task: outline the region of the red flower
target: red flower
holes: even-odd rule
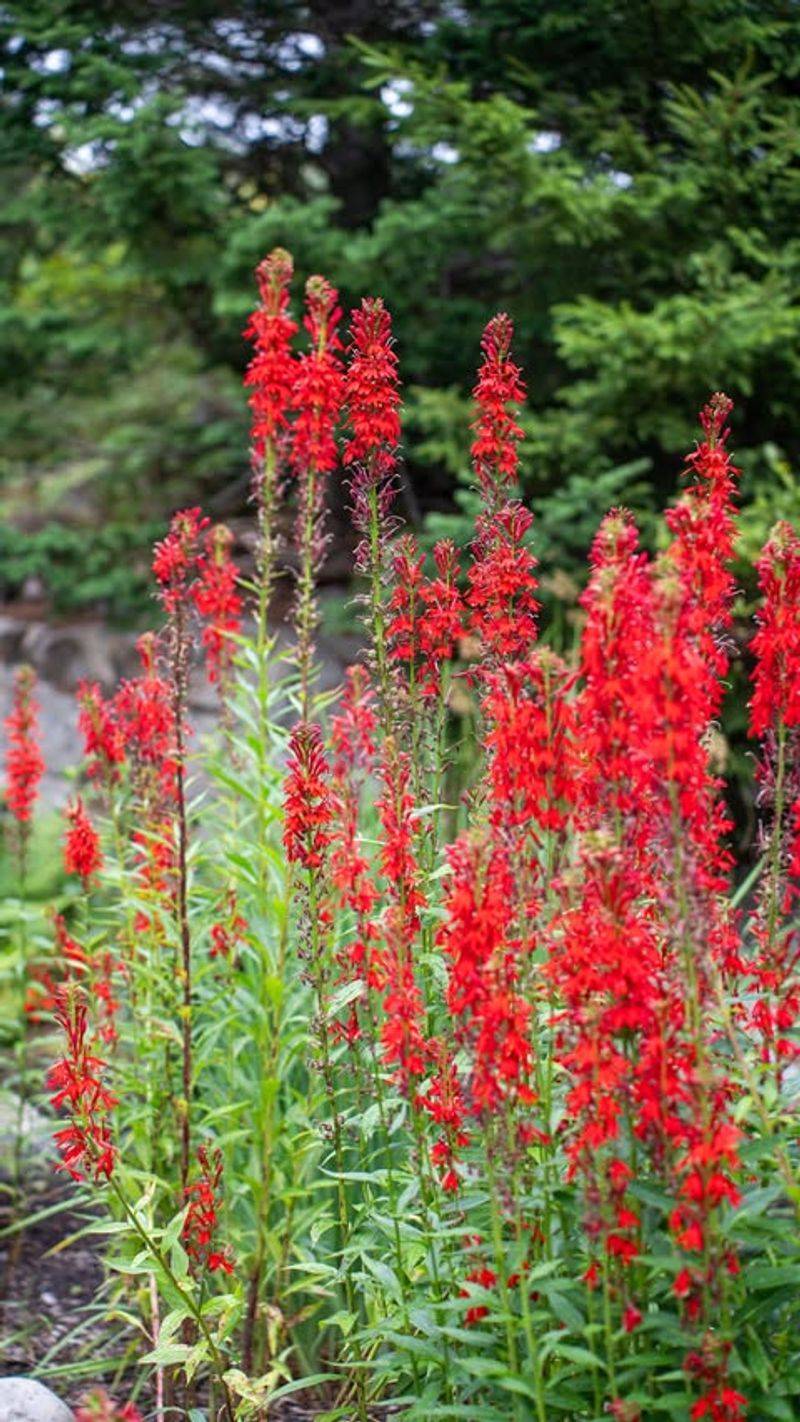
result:
[[[4,723],[8,743],[5,756],[6,776],[6,803],[11,813],[20,825],[27,825],[31,820],[45,766],[38,742],[39,728],[38,714],[39,708],[34,696],[36,676],[32,668],[22,665],[15,673],[12,708]]]
[[[255,353],[246,372],[245,385],[252,388],[250,403],[252,411],[252,441],[254,458],[259,464],[264,458],[267,446],[274,446],[285,430],[295,371],[290,345],[298,327],[289,313],[289,288],[293,272],[292,258],[283,248],[276,248],[257,266],[256,275],[262,304],[250,316],[244,334],[255,346]]]
[[[205,1147],[199,1147],[197,1156],[200,1172],[198,1178],[186,1186],[185,1195],[188,1206],[182,1230],[182,1238],[189,1258],[200,1268],[213,1272],[221,1271],[231,1275],[234,1270],[234,1260],[227,1246],[221,1249],[215,1244],[220,1204],[220,1190],[223,1167],[222,1154],[217,1148],[211,1158]]]
[[[580,602],[587,613],[580,644],[582,685],[575,718],[580,728],[581,773],[580,789],[593,815],[646,817],[654,786],[654,769],[646,750],[652,733],[653,702],[644,697],[640,671],[643,654],[655,639],[655,612],[652,574],[645,554],[639,550],[637,530],[629,513],[617,508],[604,517],[591,550],[591,577]]]
[[[236,891],[229,888],[222,906],[223,912],[217,922],[212,926],[210,955],[212,959],[219,956],[231,960],[248,927],[247,920],[238,913]]]
[[[102,869],[103,860],[99,836],[79,796],[73,805],[67,805],[66,814],[68,825],[64,845],[64,866],[68,874],[79,874],[86,889],[92,877]]]
[[[203,516],[200,509],[195,507],[181,511],[173,515],[167,536],[155,545],[152,570],[159,587],[159,594],[167,612],[171,612],[188,593],[197,574],[201,539],[210,522]]]
[[[301,864],[306,870],[319,868],[332,837],[330,827],[333,813],[329,780],[329,768],[324,751],[319,725],[302,722],[295,726],[290,737],[284,795],[284,821],[283,840],[289,862]]]
[[[411,765],[409,756],[398,752],[392,741],[387,741],[385,758],[378,772],[384,788],[376,804],[382,828],[380,862],[385,880],[385,908],[381,926],[384,947],[374,953],[372,981],[384,992],[381,1034],[385,1060],[395,1067],[396,1078],[404,1092],[416,1094],[411,1080],[421,1075],[429,1059],[431,1047],[427,1038],[423,998],[415,973],[414,942],[420,923],[419,915],[426,902],[421,886],[417,854],[415,804],[411,789]]]
[[[203,624],[201,638],[207,657],[207,673],[210,683],[224,686],[229,675],[234,652],[233,637],[241,633],[242,621],[242,598],[238,590],[239,570],[230,555],[233,537],[229,529],[223,525],[217,525],[206,532],[204,550],[197,561],[197,579],[192,587],[192,597]]]
[[[574,739],[576,735],[571,707],[567,694],[570,682],[566,667],[548,648],[536,649],[527,661],[511,662],[485,674],[486,693],[481,706],[490,727],[486,736],[494,822],[523,829],[537,839],[543,832],[563,829],[576,794]]]
[[[337,329],[341,316],[337,291],[321,276],[311,276],[306,285],[306,313],[304,324],[310,338],[310,350],[298,356],[294,371],[291,403],[297,414],[291,433],[290,463],[299,476],[311,469],[321,474],[331,472],[337,465],[337,451],[334,432],[343,396],[344,382],[341,359],[337,353],[342,349]]]
[[[366,297],[351,317],[349,359],[345,382],[345,399],[350,436],[344,452],[345,463],[365,465],[373,484],[393,470],[396,460],[396,449],[400,436],[398,362],[393,346],[390,315],[380,298]]]
[[[788,523],[782,522],[776,525],[756,565],[763,602],[756,615],[758,627],[750,645],[756,660],[753,676],[753,695],[751,703],[750,731],[753,736],[762,737],[782,724],[787,729],[800,725],[800,538]]]
[[[88,1017],[85,999],[80,989],[69,983],[57,990],[56,1021],[65,1033],[67,1044],[66,1055],[51,1068],[48,1079],[52,1105],[57,1109],[66,1108],[71,1118],[69,1124],[56,1132],[54,1138],[62,1157],[61,1166],[77,1181],[85,1179],[88,1172],[96,1181],[112,1176],[117,1152],[111,1137],[108,1115],[117,1101],[103,1084],[102,1073],[105,1062],[94,1053],[92,1040],[88,1035]]]
[[[375,699],[365,669],[359,665],[347,667],[343,693],[337,709],[331,718],[331,741],[334,753],[334,777],[339,780],[356,767],[367,768],[375,754],[375,734],[378,724],[374,704]]]
[[[494,1109],[504,1100],[518,1096],[529,1101],[533,1059],[530,1032],[531,1006],[518,987],[520,944],[513,931],[514,877],[508,858],[500,847],[462,837],[447,851],[452,877],[445,902],[446,918],[437,938],[438,945],[449,960],[447,1001],[457,1023],[457,1040],[467,1048],[470,1062],[469,1092],[475,1112]]]
[[[473,562],[468,572],[469,587],[466,600],[471,615],[470,628],[481,641],[494,661],[512,660],[526,655],[537,636],[536,559],[524,543],[534,517],[519,503],[511,502],[504,505],[493,515],[485,514],[478,520],[473,548]]]
[[[475,434],[471,449],[472,457],[484,499],[491,505],[500,491],[508,487],[516,478],[519,460],[517,444],[524,434],[516,421],[514,407],[525,399],[525,388],[521,372],[509,355],[514,327],[507,314],[499,313],[488,323],[481,341],[483,360],[473,394],[479,413],[473,427]]]
[[[103,1388],[97,1388],[82,1396],[75,1410],[75,1422],[144,1422],[142,1415],[137,1407],[131,1402],[121,1405],[116,1403]]]
[[[487,1290],[492,1289],[497,1283],[497,1274],[487,1266],[483,1265],[472,1270],[467,1276],[467,1283],[474,1283]],[[485,1305],[480,1304],[469,1307],[465,1313],[465,1323],[470,1326],[480,1321],[488,1315],[490,1309]],[[468,1288],[460,1289],[459,1296],[463,1298],[470,1298],[472,1292]]]
[[[125,740],[123,730],[116,721],[113,703],[106,702],[97,683],[80,682],[77,691],[79,710],[79,728],[83,738],[88,775],[93,778],[103,778],[107,784],[117,783],[120,776],[120,766],[125,762]]]
[[[139,800],[146,803],[174,797],[176,770],[176,735],[172,693],[168,681],[159,673],[156,656],[158,643],[154,633],[147,633],[138,639],[137,648],[142,665],[142,675],[122,682],[112,704],[111,713],[118,727],[131,762]]]
[[[728,1386],[713,1388],[692,1405],[690,1416],[693,1422],[697,1422],[707,1416],[711,1422],[742,1422],[746,1414],[747,1399],[739,1392]]]
[[[437,577],[428,580],[423,574],[424,556],[420,555],[413,537],[405,536],[396,542],[393,559],[395,582],[390,604],[386,634],[393,660],[407,664],[410,676],[424,698],[439,695],[442,665],[452,658],[463,627],[463,604],[457,584],[458,569],[454,545],[448,540],[437,543],[433,551]]]

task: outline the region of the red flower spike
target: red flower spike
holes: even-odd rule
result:
[[[762,607],[756,612],[757,629],[750,645],[755,658],[750,721],[750,734],[760,738],[781,726],[790,729],[800,724],[800,538],[788,523],[780,522],[774,528],[756,565],[762,597]]]
[[[307,870],[320,868],[332,837],[330,828],[333,812],[330,788],[330,774],[319,725],[300,722],[294,729],[290,737],[284,795],[284,822],[283,841],[289,863],[298,863]]]
[[[507,314],[499,313],[488,323],[481,341],[483,358],[473,396],[478,407],[478,417],[473,426],[475,437],[470,449],[483,498],[490,506],[501,491],[505,490],[516,481],[519,461],[517,445],[524,433],[516,421],[516,408],[525,398],[526,393],[521,371],[511,358],[510,349],[513,336],[513,324]]]
[[[199,508],[190,508],[174,514],[166,537],[155,545],[152,570],[159,587],[159,595],[167,612],[171,612],[188,594],[197,575],[202,537],[209,525],[209,520],[203,516]]]
[[[39,785],[45,770],[45,764],[39,745],[39,707],[34,695],[36,675],[31,667],[21,666],[15,671],[12,708],[4,722],[7,744],[5,759],[6,780],[5,791],[7,807],[20,826],[27,826],[32,818],[33,810],[39,795]]]
[[[530,1037],[531,1005],[518,989],[520,944],[509,921],[514,901],[514,875],[504,850],[463,837],[447,851],[453,878],[444,904],[447,916],[436,941],[449,961],[447,1000],[456,1021],[457,1040],[468,1050],[470,1065],[468,1092],[475,1113],[496,1109],[504,1101],[517,1097],[527,1102],[532,1098],[529,1083],[534,1062]]]
[[[154,633],[146,633],[137,641],[137,649],[142,665],[142,675],[122,682],[112,704],[111,713],[121,733],[137,786],[138,798],[149,805],[153,800],[171,802],[175,794],[176,760],[176,734],[171,689],[168,682],[159,672],[157,662],[157,640]]]
[[[384,993],[381,1038],[386,1062],[394,1068],[396,1078],[403,1092],[416,1096],[415,1080],[423,1074],[430,1057],[431,1045],[427,1038],[423,998],[415,974],[413,947],[420,923],[419,914],[426,901],[421,888],[417,849],[414,799],[411,790],[411,764],[408,756],[397,751],[390,739],[386,744],[385,758],[378,771],[383,788],[376,804],[382,828],[380,862],[385,881],[386,906],[381,926],[385,946],[373,956],[373,981]]]
[[[349,359],[345,375],[344,400],[349,436],[344,452],[344,461],[352,467],[351,485],[353,525],[359,533],[366,536],[370,521],[370,504],[374,492],[382,538],[388,531],[387,519],[394,494],[393,475],[397,462],[397,448],[400,437],[400,400],[396,353],[393,348],[390,316],[380,298],[365,298],[351,317]],[[365,536],[356,553],[356,564],[362,570],[368,562],[368,549]]]
[[[67,829],[64,842],[64,866],[67,874],[77,874],[81,877],[85,890],[89,885],[90,881],[103,867],[103,858],[99,835],[84,807],[82,799],[78,797],[74,804],[68,805],[66,809]]]
[[[255,352],[245,375],[245,385],[251,388],[250,404],[252,412],[251,436],[254,460],[257,464],[263,461],[267,446],[276,444],[285,433],[295,373],[295,365],[291,351],[292,342],[298,328],[289,311],[289,288],[293,273],[292,258],[283,248],[276,248],[261,262],[256,271],[261,303],[249,319],[243,335],[254,344]]]
[[[207,531],[203,551],[197,561],[197,577],[191,588],[193,600],[202,621],[201,640],[206,653],[207,676],[210,683],[224,689],[230,674],[234,653],[233,638],[241,633],[243,600],[238,590],[239,569],[231,557],[233,535],[225,525],[217,525]]]
[[[83,738],[88,775],[93,779],[99,778],[111,785],[119,781],[120,769],[125,760],[125,737],[121,726],[117,723],[113,703],[106,702],[97,683],[80,682],[77,691],[79,729]]]
[[[429,580],[423,573],[424,556],[420,555],[414,537],[404,536],[395,543],[393,562],[395,578],[386,631],[391,657],[395,662],[407,665],[410,675],[423,698],[436,697],[441,690],[442,666],[452,658],[463,629],[464,616],[462,599],[457,583],[459,570],[454,545],[448,540],[438,542],[433,551],[437,576]]]
[[[310,339],[310,350],[298,356],[294,370],[291,403],[297,414],[291,431],[290,462],[292,468],[300,477],[311,468],[321,475],[330,472],[337,466],[338,456],[334,433],[344,394],[344,378],[341,359],[338,352],[343,348],[337,330],[341,317],[337,291],[321,276],[311,276],[306,285],[306,314],[304,323]]]
[[[89,1175],[97,1182],[112,1175],[116,1158],[116,1149],[112,1141],[108,1116],[117,1101],[102,1083],[102,1071],[106,1063],[94,1053],[94,1044],[88,1034],[88,1016],[85,996],[73,983],[57,989],[55,1019],[65,1034],[67,1047],[65,1056],[51,1068],[48,1078],[52,1106],[57,1109],[66,1108],[71,1119],[67,1126],[55,1132],[54,1138],[62,1157],[60,1164],[77,1182]]]
[[[469,588],[466,597],[470,618],[470,630],[484,645],[490,659],[496,663],[526,656],[537,635],[536,560],[525,541],[534,517],[520,503],[504,504],[494,515],[485,514],[478,520],[473,548],[473,562],[468,571]]]
[[[349,358],[345,382],[345,399],[350,436],[344,452],[345,463],[366,466],[372,483],[392,472],[396,462],[396,450],[400,437],[398,359],[393,347],[391,318],[381,299],[368,297],[351,315]]]
[[[217,1149],[211,1156],[205,1147],[199,1147],[197,1154],[199,1177],[187,1185],[185,1195],[188,1205],[182,1231],[182,1239],[188,1255],[197,1269],[232,1274],[236,1263],[228,1247],[221,1248],[216,1244],[223,1165],[221,1152]]]

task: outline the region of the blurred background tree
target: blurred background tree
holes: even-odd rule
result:
[[[240,332],[253,297],[252,267],[277,242],[294,250],[299,279],[322,269],[350,301],[379,290],[393,309],[407,396],[407,505],[412,517],[457,518],[467,472],[468,400],[481,328],[494,309],[510,310],[529,383],[524,469],[539,518],[538,548],[568,573],[579,568],[595,522],[609,503],[625,499],[645,511],[673,490],[697,407],[718,386],[736,398],[735,449],[745,472],[745,546],[751,552],[773,517],[799,515],[797,398],[800,378],[800,9],[790,0],[541,0],[94,0],[0,0],[0,157],[3,185],[0,236],[0,512],[9,527],[36,532],[3,566],[6,596],[33,570],[62,605],[99,601],[118,614],[136,597],[143,548],[154,522],[188,499],[228,518],[247,507],[246,411],[238,385],[246,356]],[[81,550],[93,549],[92,578],[80,577]]]

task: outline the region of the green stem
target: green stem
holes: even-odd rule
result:
[[[225,1361],[206,1324],[202,1311],[191,1295],[178,1280],[166,1256],[154,1239],[150,1236],[126,1198],[119,1184],[111,1177],[109,1185],[130,1224],[152,1257],[162,1270],[195,1322],[200,1333],[207,1345],[225,1401],[225,1411],[228,1422],[234,1422],[234,1411],[231,1396],[224,1376],[226,1369]]]

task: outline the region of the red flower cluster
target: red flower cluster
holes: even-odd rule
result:
[[[205,1147],[199,1147],[197,1154],[199,1177],[187,1185],[185,1194],[188,1205],[182,1231],[182,1239],[188,1255],[197,1268],[211,1272],[221,1271],[227,1274],[233,1274],[235,1263],[228,1247],[220,1248],[215,1242],[220,1204],[220,1191],[223,1168],[221,1152],[217,1149],[211,1157]]]
[[[751,928],[755,951],[747,967],[753,997],[749,1010],[750,1025],[761,1040],[762,1058],[778,1067],[779,1079],[784,1066],[800,1054],[796,1028],[800,1017],[800,939],[796,926],[796,908],[800,894],[800,788],[797,765],[800,696],[796,687],[800,670],[800,539],[788,524],[776,524],[757,564],[762,597],[752,649],[755,655],[750,733],[761,737],[762,751],[757,771],[761,802],[773,810],[767,870],[760,884]]]
[[[386,631],[391,657],[398,663],[407,665],[411,682],[424,698],[432,698],[440,694],[442,667],[453,659],[463,628],[463,604],[458,585],[459,572],[455,547],[449,540],[438,541],[433,551],[436,576],[428,579],[424,574],[424,555],[419,554],[415,541],[409,536],[398,540],[393,554],[394,587],[389,606],[389,618]]]
[[[478,481],[485,500],[491,507],[496,499],[516,478],[519,460],[517,445],[524,433],[516,421],[515,406],[524,401],[526,393],[521,371],[511,358],[510,350],[513,337],[513,324],[507,314],[499,313],[488,323],[481,340],[483,358],[473,395],[478,407],[478,417],[473,427],[475,434],[471,450]]]
[[[306,869],[319,869],[332,837],[330,827],[333,813],[329,785],[329,770],[319,725],[300,722],[290,736],[284,798],[284,819],[283,842],[289,862],[299,864]]]
[[[515,935],[512,917],[515,898],[515,876],[505,851],[484,841],[461,838],[447,851],[452,877],[445,902],[446,918],[436,941],[449,962],[447,1002],[456,1022],[457,1041],[468,1050],[470,1063],[469,1098],[474,1112],[492,1111],[511,1098],[528,1103],[532,1101],[533,1054],[531,1036],[531,1006],[520,986],[520,939]]]
[[[284,249],[277,248],[257,267],[256,274],[262,304],[251,315],[244,333],[256,348],[245,377],[245,384],[253,389],[250,401],[252,412],[252,440],[254,460],[259,464],[263,461],[268,446],[275,446],[285,431],[290,397],[294,379],[294,362],[290,347],[298,328],[289,311],[289,288],[293,273],[292,259]]]
[[[123,765],[128,763],[138,800],[152,809],[164,800],[171,801],[175,791],[176,745],[171,687],[158,670],[158,640],[154,633],[146,633],[138,640],[137,647],[143,672],[137,677],[123,681],[111,701],[105,701],[97,684],[82,683],[78,689],[79,721],[90,778],[102,780],[108,791],[119,782]]]
[[[108,788],[120,779],[120,769],[125,760],[125,737],[123,728],[116,719],[112,708],[103,698],[99,684],[84,682],[79,683],[77,694],[79,713],[78,722],[84,745],[84,754],[87,761],[87,771],[90,777],[102,779]]]
[[[229,676],[234,653],[233,638],[240,634],[242,626],[242,597],[238,590],[239,570],[230,555],[234,537],[228,528],[220,524],[207,530],[203,552],[197,560],[197,577],[192,588],[193,600],[203,624],[201,638],[205,650],[208,680],[224,689]]]
[[[5,792],[7,806],[19,824],[25,826],[30,822],[45,767],[38,740],[39,729],[38,716],[39,707],[34,695],[36,677],[32,667],[20,666],[15,673],[12,708],[4,722],[7,744],[5,760],[6,778]]]
[[[750,730],[753,736],[762,737],[782,726],[787,730],[800,725],[800,538],[788,523],[782,522],[775,526],[757,564],[763,603],[757,614],[757,629],[750,646],[756,660],[753,676],[753,695],[751,703]]]
[[[328,473],[336,467],[338,457],[334,433],[343,398],[344,380],[339,352],[342,347],[337,331],[341,316],[337,291],[321,276],[312,276],[306,284],[306,312],[304,323],[310,339],[310,350],[298,357],[293,373],[291,403],[297,414],[292,428],[290,459],[292,467],[299,475],[311,469],[321,474]]]
[[[179,511],[173,515],[167,536],[155,545],[152,570],[159,587],[159,594],[166,611],[172,613],[188,594],[196,576],[202,538],[210,524],[198,507]]]
[[[365,298],[360,308],[351,315],[349,362],[345,376],[344,401],[350,436],[344,450],[344,461],[352,466],[351,488],[353,525],[364,537],[356,552],[356,566],[363,571],[368,563],[367,533],[370,527],[371,503],[374,498],[382,538],[390,531],[388,516],[394,492],[392,475],[397,463],[397,447],[400,436],[400,401],[396,354],[393,349],[390,317],[380,298]]]
[[[690,1352],[685,1363],[686,1372],[704,1387],[703,1393],[692,1406],[690,1413],[691,1422],[702,1422],[703,1417],[712,1422],[742,1422],[746,1415],[747,1399],[726,1382],[730,1344],[719,1341],[712,1331],[704,1336],[699,1350]]]
[[[69,1124],[55,1133],[55,1140],[62,1157],[62,1166],[77,1182],[85,1179],[88,1172],[96,1181],[112,1176],[117,1152],[111,1137],[108,1115],[116,1104],[116,1099],[103,1084],[102,1073],[105,1063],[94,1051],[94,1045],[88,1033],[88,1015],[86,1002],[82,992],[73,982],[57,989],[55,1017],[66,1037],[66,1055],[51,1068],[48,1079],[52,1105],[57,1109],[66,1108],[71,1118]]]
[[[515,501],[501,506],[495,514],[484,514],[478,520],[473,548],[473,561],[468,573],[469,588],[466,597],[470,615],[470,630],[483,643],[490,661],[512,660],[526,656],[537,635],[536,560],[525,543],[533,520],[529,511]]]
[[[349,360],[345,382],[345,400],[350,436],[344,452],[345,463],[363,465],[372,484],[391,472],[396,464],[396,450],[400,437],[398,359],[393,347],[390,315],[380,298],[364,298],[360,307],[351,316]]]
[[[66,810],[67,828],[64,844],[64,866],[67,874],[79,874],[86,889],[91,880],[103,867],[103,857],[100,842],[100,837],[84,807],[82,799],[78,797]]]
[[[414,816],[415,804],[410,785],[411,769],[409,758],[389,743],[378,773],[383,786],[377,805],[381,826],[380,865],[385,879],[386,903],[382,923],[383,949],[375,954],[376,980],[384,995],[381,1034],[385,1060],[394,1067],[397,1079],[404,1091],[411,1091],[412,1081],[423,1073],[429,1056],[422,994],[415,973],[413,946],[419,927],[419,913],[426,903],[420,885]]]
[[[122,682],[110,707],[110,714],[119,729],[131,767],[138,799],[153,811],[164,801],[170,802],[174,799],[177,768],[176,728],[171,689],[165,677],[161,675],[158,664],[158,641],[154,634],[148,632],[139,639],[137,646],[143,672],[137,677]]]
[[[71,935],[62,914],[55,914],[53,920],[55,939],[55,949],[59,957],[54,970],[56,977],[48,970],[36,964],[32,965],[25,1007],[33,1021],[41,1021],[43,1013],[53,1014],[59,1006],[59,993],[67,988],[70,983],[81,983],[93,1000],[94,1009],[99,1022],[99,1036],[104,1043],[113,1045],[118,1036],[115,1019],[120,1006],[116,993],[114,979],[123,972],[123,965],[108,950],[91,954]]]
[[[115,1402],[103,1388],[96,1388],[89,1393],[83,1394],[75,1410],[75,1422],[144,1422],[141,1411],[131,1402],[121,1405]]]
[[[536,837],[544,831],[562,830],[576,797],[574,755],[574,715],[566,693],[571,682],[564,663],[547,648],[540,648],[526,661],[506,663],[485,675],[485,694],[482,706],[489,728],[486,735],[494,820],[497,825],[512,826]]]
[[[580,727],[581,763],[581,792],[590,817],[607,821],[622,816],[637,826],[648,815],[647,804],[654,791],[654,768],[646,752],[651,730],[650,709],[641,694],[640,660],[644,648],[652,645],[655,637],[655,610],[651,573],[646,554],[639,550],[636,526],[626,510],[612,510],[603,520],[590,553],[591,575],[581,602],[587,616],[581,639],[581,688],[577,699],[576,722]]]
[[[210,955],[212,959],[218,957],[231,961],[248,928],[247,920],[238,912],[236,891],[230,888],[224,898],[221,914],[211,929],[211,944]]]

